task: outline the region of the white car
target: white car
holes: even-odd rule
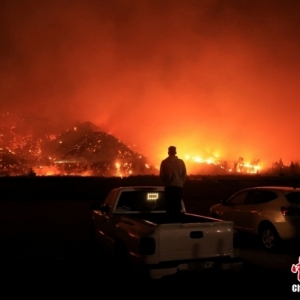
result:
[[[210,216],[214,218],[233,221],[235,229],[240,232],[248,232],[260,236],[262,242],[265,248],[269,250],[275,250],[280,244],[282,240],[300,239],[300,188],[269,186],[263,187],[256,187],[243,189],[220,203],[215,205],[210,208]]]

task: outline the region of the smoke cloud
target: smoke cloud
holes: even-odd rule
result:
[[[177,145],[178,156],[184,158],[186,154],[232,160],[242,157],[246,160],[260,159],[263,164],[267,165],[281,158],[285,164],[300,160],[300,145],[297,138],[300,105],[299,96],[300,66],[300,20],[298,16],[300,3],[296,1],[274,1],[204,0],[200,1],[160,0],[156,1],[122,0],[87,0],[16,1],[2,0],[0,6],[0,75],[1,111],[25,112],[39,115],[63,123],[75,121],[91,121],[140,152],[156,165],[167,155],[167,146]]]

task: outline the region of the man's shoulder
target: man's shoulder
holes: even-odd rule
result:
[[[185,163],[182,159],[178,159],[178,163],[183,167],[185,168]]]
[[[168,157],[162,160],[161,163],[161,164],[165,163],[169,163],[169,162],[173,163],[177,163],[179,162],[184,164],[184,161],[176,156],[172,157]]]
[[[162,166],[168,163],[168,158],[166,158],[161,161],[161,166]]]

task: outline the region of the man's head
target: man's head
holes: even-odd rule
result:
[[[177,151],[176,153],[176,147],[174,146],[170,146],[168,149],[168,154],[170,155],[174,155],[172,156],[176,155]]]

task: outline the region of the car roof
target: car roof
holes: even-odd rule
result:
[[[295,187],[283,186],[256,186],[258,187],[254,187],[243,189],[246,190],[262,189],[267,190],[273,190],[289,192],[293,191],[300,192],[300,188]]]
[[[164,191],[164,187],[162,186],[126,186],[122,187],[119,187],[112,190],[132,191],[149,191],[147,192],[156,191]]]

